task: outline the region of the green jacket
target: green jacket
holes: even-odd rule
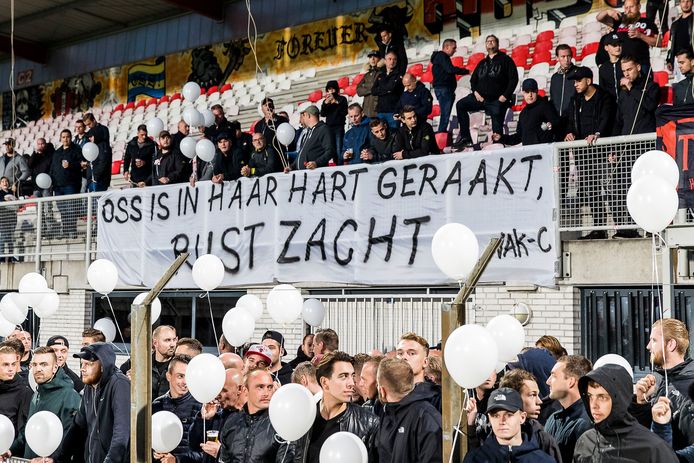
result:
[[[39,411],[49,411],[54,413],[61,420],[63,427],[63,436],[72,424],[75,415],[80,406],[81,398],[79,394],[74,390],[74,385],[72,381],[62,368],[58,368],[57,372],[53,379],[43,384],[38,385],[37,391],[33,395],[30,405],[28,415],[29,418]],[[14,442],[11,449],[13,455],[20,456],[29,459],[39,457],[30,448],[25,438],[23,429]],[[60,448],[51,456],[55,459]]]

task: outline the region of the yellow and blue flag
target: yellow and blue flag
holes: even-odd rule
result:
[[[128,68],[128,102],[135,101],[137,96],[144,95],[155,98],[160,98],[164,96],[166,92],[165,73],[165,57],[161,56],[156,59],[154,63],[138,63],[133,65]]]

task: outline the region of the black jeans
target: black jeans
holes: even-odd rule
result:
[[[492,119],[492,129],[494,133],[502,134],[504,118],[509,102],[503,103],[499,101],[487,101],[479,102],[475,97],[473,92],[457,102],[456,107],[458,120],[460,128],[459,140],[471,140],[469,115],[468,112],[484,111]]]

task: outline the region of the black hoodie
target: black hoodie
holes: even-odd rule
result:
[[[499,51],[491,58],[487,55],[476,67],[471,77],[471,88],[473,92],[477,92],[483,97],[485,101],[497,101],[501,95],[505,95],[508,105],[512,104],[515,98],[514,92],[518,81],[518,74],[515,64],[512,59],[503,52]]]
[[[302,348],[302,346],[298,346],[296,357],[293,360],[288,363],[290,367],[295,369],[300,363],[311,360],[311,357],[308,357],[304,352]]]
[[[446,88],[454,91],[457,86],[457,82],[456,75],[468,75],[470,71],[465,68],[454,66],[449,55],[442,51],[435,51],[430,58],[432,69],[433,80],[432,85],[433,88]]]
[[[138,137],[134,137],[127,143],[123,161],[123,172],[129,172],[131,181],[135,183],[143,182],[147,185],[152,185],[152,165],[155,153],[155,145],[152,140],[146,137],[142,145],[138,144]],[[144,162],[140,168],[135,165],[138,160]]]
[[[0,415],[5,415],[12,423],[15,429],[15,436],[19,435],[19,431],[23,430],[26,423],[30,404],[33,392],[30,387],[26,379],[17,374],[12,380],[6,381],[0,381]]]
[[[472,451],[465,456],[464,463],[553,463],[556,461],[537,447],[536,442],[525,433],[521,433],[524,441],[518,446],[501,446],[494,435],[486,439],[483,446]]]
[[[608,393],[612,400],[611,412],[603,421],[594,424],[594,428],[585,432],[577,442],[574,454],[574,463],[631,462],[676,463],[678,460],[673,450],[660,438],[641,425],[637,421],[627,410],[633,394],[632,376],[621,366],[608,364],[590,372],[579,380],[578,387],[589,415],[594,423],[590,409],[590,402],[587,396],[588,383],[592,381],[601,385]]]
[[[32,182],[34,190],[39,190],[35,183],[37,176],[42,173],[49,174],[52,161],[52,157],[55,151],[54,145],[47,142],[43,152],[41,153],[35,151],[29,159],[28,163],[31,173]]]
[[[655,132],[656,128],[655,112],[659,104],[660,92],[660,88],[657,83],[650,81],[646,82],[645,78],[639,77],[632,85],[631,90],[622,90],[619,94],[617,102],[617,115],[614,132],[615,135],[628,135]]]
[[[415,388],[398,403],[389,403],[385,405],[380,427],[376,436],[379,458],[379,463],[406,463],[410,462],[433,463],[442,462],[442,416],[429,402],[429,397],[425,390],[420,388]]]
[[[87,347],[101,362],[102,369],[101,378],[97,384],[85,386],[82,402],[73,424],[64,439],[63,446],[63,456],[72,454],[71,450],[78,446],[80,441],[85,442],[84,459],[85,463],[126,463],[130,462],[129,451],[130,425],[130,381],[115,365],[116,356],[111,345],[101,342],[96,342]]]
[[[569,123],[566,131],[573,134],[577,140],[583,139],[590,135],[598,133],[603,137],[612,135],[615,118],[615,102],[611,95],[597,85],[594,85],[596,91],[589,100],[585,100],[585,93],[580,94],[576,94],[572,97],[569,108]]]
[[[544,97],[538,96],[536,101],[531,104],[527,104],[520,114],[519,119],[515,135],[502,135],[500,141],[505,144],[510,145],[521,143],[525,146],[544,143],[550,143],[555,141],[555,132],[560,130],[560,120],[553,105]],[[543,129],[542,124],[548,122],[551,124],[551,129],[547,128]]]

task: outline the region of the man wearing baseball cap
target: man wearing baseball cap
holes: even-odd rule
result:
[[[56,335],[49,338],[46,344],[47,347],[51,347],[56,354],[58,367],[64,370],[64,371],[73,383],[75,391],[79,393],[83,390],[84,384],[78,375],[69,368],[66,361],[69,351],[69,343],[66,337],[60,335]]]
[[[611,94],[613,98],[617,98],[620,91],[620,81],[623,76],[621,67],[622,45],[623,41],[619,35],[615,33],[610,33],[605,36],[603,40],[605,50],[608,56],[609,60],[599,65],[599,81],[602,88]]]
[[[521,426],[525,421],[527,416],[523,409],[523,402],[519,393],[512,388],[499,388],[490,395],[487,406],[487,415],[492,428],[493,434],[486,439],[483,446],[467,454],[463,463],[492,463],[496,462],[541,463],[554,463],[554,459],[539,449],[535,440],[530,440],[527,434],[521,433]]]
[[[244,360],[243,373],[246,374],[256,369],[268,369],[268,368],[272,362],[272,354],[269,348],[268,348],[262,344],[252,344],[244,354]]]
[[[362,104],[366,117],[373,118],[377,117],[377,112],[378,96],[372,95],[372,89],[375,81],[383,66],[381,62],[381,56],[379,50],[372,50],[367,54],[368,61],[362,70],[363,74],[363,78],[357,85],[357,95],[364,98]]]
[[[327,125],[320,120],[320,111],[314,104],[305,108],[302,112],[303,118],[307,134],[303,143],[290,170],[314,169],[328,166],[329,161],[336,158],[336,148],[333,135]],[[289,168],[284,170],[288,172]]]
[[[281,359],[286,353],[284,346],[284,338],[282,334],[276,331],[267,330],[262,337],[262,344],[269,349],[272,354],[272,359],[269,370],[275,380],[280,382],[282,385],[291,383],[291,377],[293,370],[289,364],[281,361]]]

